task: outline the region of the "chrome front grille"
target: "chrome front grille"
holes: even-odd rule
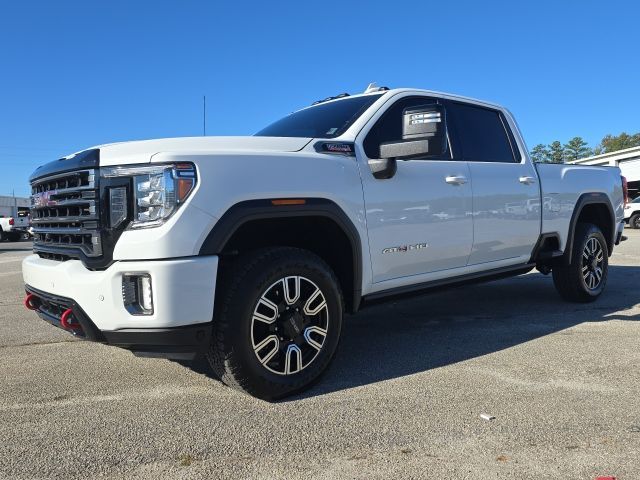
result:
[[[93,169],[84,169],[36,179],[32,181],[31,212],[34,237],[34,251],[44,257],[59,259],[66,257],[77,257],[79,251],[88,257],[99,257],[103,254],[99,229],[99,192],[97,171]]]

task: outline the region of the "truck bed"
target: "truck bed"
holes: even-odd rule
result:
[[[620,168],[612,167],[537,163],[536,167],[540,179],[541,191],[542,217],[541,232],[545,234],[557,233],[561,250],[565,249],[567,238],[568,227],[576,205],[581,196],[602,194],[610,197],[617,223],[623,220],[623,195],[620,177]]]

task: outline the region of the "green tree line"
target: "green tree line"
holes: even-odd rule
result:
[[[601,141],[597,146],[593,148],[589,147],[588,143],[581,137],[575,137],[564,144],[557,140],[547,145],[543,144],[538,144],[530,151],[530,155],[533,161],[543,163],[563,163],[587,157],[616,151],[637,146],[640,146],[640,132],[630,135],[624,132],[616,136],[608,134]]]

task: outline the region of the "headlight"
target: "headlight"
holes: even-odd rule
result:
[[[133,220],[129,227],[134,228],[152,227],[160,225],[173,214],[186,199],[194,188],[197,180],[194,164],[182,163],[178,164],[132,167],[110,167],[101,169],[101,176],[106,178],[121,177],[132,177],[133,205]],[[123,208],[122,202],[126,202],[126,195],[119,192],[110,192],[110,224],[113,229],[124,219],[122,212]],[[111,190],[120,190],[121,187]]]

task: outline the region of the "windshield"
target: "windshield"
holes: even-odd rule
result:
[[[255,136],[292,137],[334,138],[345,132],[361,114],[379,98],[381,95],[368,95],[353,97],[320,104],[295,112],[277,121],[256,133]]]

